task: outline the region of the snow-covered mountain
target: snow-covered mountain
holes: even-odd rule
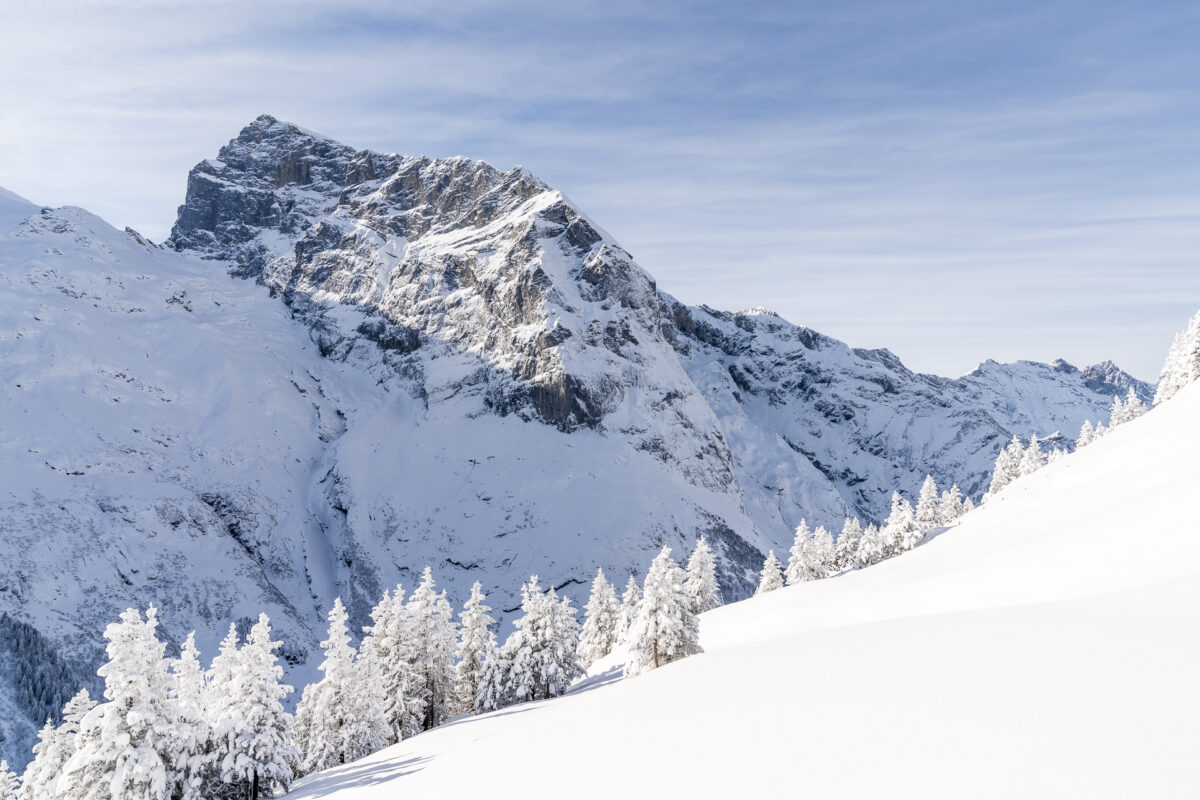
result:
[[[700,636],[705,652],[632,679],[620,679],[621,653],[611,655],[563,697],[460,720],[416,736],[351,764],[306,777],[289,794],[297,800],[379,800],[396,796],[613,797],[1070,798],[1191,797],[1200,781],[1200,684],[1194,679],[1200,648],[1200,544],[1189,503],[1200,467],[1200,384],[1192,384],[1171,400],[1095,443],[1022,479],[910,553],[865,569],[776,591],[702,614]]]
[[[166,248],[75,208],[44,209],[0,193],[0,607],[79,677],[94,667],[102,624],[127,606],[159,605],[166,635],[178,642],[192,627],[209,655],[228,622],[267,611],[287,643],[295,681],[307,680],[324,610],[340,594],[358,623],[381,592],[430,563],[456,603],[478,579],[505,610],[529,573],[561,588],[587,581],[597,565],[622,582],[665,543],[686,551],[701,533],[715,543],[727,598],[745,596],[766,548],[785,548],[800,517],[836,526],[846,512],[878,520],[894,487],[913,493],[926,472],[979,496],[998,447],[1012,435],[1073,434],[1085,418],[1104,419],[1114,391],[1153,392],[1115,367],[988,363],[957,381],[910,372],[890,352],[857,350],[766,312],[727,313],[677,303],[608,235],[557,192],[520,168],[505,172],[469,159],[430,160],[358,151],[269,117],[261,117],[189,176],[187,198]],[[16,689],[0,692],[5,754],[19,764],[44,708]],[[19,670],[0,670],[15,686]]]

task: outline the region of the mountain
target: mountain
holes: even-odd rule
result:
[[[1089,446],[1019,481],[913,551],[869,568],[787,588],[714,610],[700,617],[703,653],[623,681],[618,652],[561,698],[452,722],[351,764],[307,777],[292,789],[295,800],[374,800],[396,796],[569,796],[573,798],[795,796],[797,786],[813,797],[962,798],[1109,798],[1190,796],[1200,777],[1194,744],[1200,740],[1200,685],[1193,679],[1200,649],[1200,549],[1191,509],[1178,498],[1189,496],[1200,466],[1200,384]]]
[[[286,642],[291,681],[308,681],[325,611],[340,594],[357,625],[383,590],[431,565],[456,604],[479,579],[499,609],[512,612],[520,583],[531,573],[572,595],[599,565],[622,583],[666,543],[684,555],[700,533],[715,543],[726,598],[746,596],[767,548],[785,549],[800,518],[835,526],[847,512],[879,520],[894,488],[913,493],[927,472],[978,497],[999,447],[1012,436],[1072,434],[1086,418],[1105,419],[1114,391],[1153,392],[1113,366],[988,362],[956,381],[912,372],[886,350],[859,350],[763,311],[732,313],[682,305],[664,292],[613,239],[556,191],[520,168],[504,172],[465,158],[434,160],[359,151],[264,115],[190,173],[185,204],[165,247],[76,208],[46,209],[0,193],[0,503],[0,613],[8,613],[37,688],[25,691],[21,669],[3,670],[0,730],[11,762],[24,763],[30,738],[55,702],[53,673],[92,681],[104,624],[128,606],[159,605],[167,638],[179,642],[192,628],[209,655],[231,619],[243,624],[265,609]]]

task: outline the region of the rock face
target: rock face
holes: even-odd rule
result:
[[[1115,391],[1152,392],[1113,366],[988,362],[956,381],[912,373],[890,352],[858,350],[764,311],[733,313],[683,305],[662,291],[618,244],[560,194],[520,168],[505,172],[466,158],[435,160],[358,151],[270,117],[261,117],[189,175],[187,196],[169,242],[159,249],[78,209],[42,210],[0,190],[0,419],[17,421],[0,429],[0,609],[46,663],[85,682],[100,652],[102,625],[128,606],[160,605],[165,635],[177,643],[194,627],[207,658],[230,622],[268,611],[286,646],[291,681],[311,679],[326,610],[340,595],[359,624],[383,589],[401,581],[409,591],[426,563],[458,604],[479,579],[498,610],[515,611],[519,584],[533,573],[581,602],[597,565],[619,582],[642,571],[663,544],[684,559],[700,534],[714,542],[726,599],[748,595],[766,549],[786,550],[799,519],[836,526],[848,512],[873,521],[885,515],[892,489],[914,493],[927,472],[978,497],[998,449],[1011,435],[1073,434],[1085,418],[1102,419]],[[20,764],[44,715],[0,669],[0,755]]]

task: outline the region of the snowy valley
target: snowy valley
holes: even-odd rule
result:
[[[690,554],[702,535],[712,544],[716,579],[726,602],[750,596],[767,551],[787,552],[800,519],[838,531],[847,515],[882,524],[897,489],[914,501],[927,474],[979,501],[997,455],[1011,438],[1046,437],[1068,449],[1084,420],[1104,420],[1116,395],[1152,398],[1155,390],[1114,366],[988,362],[957,380],[913,373],[887,350],[860,350],[761,310],[734,313],[683,305],[669,295],[612,238],[558,192],[519,167],[506,172],[467,158],[436,160],[360,151],[264,115],[193,171],[171,240],[159,246],[76,208],[44,209],[0,189],[0,613],[0,633],[23,644],[0,656],[0,754],[23,766],[37,730],[82,685],[98,691],[104,627],[127,608],[158,607],[159,633],[173,657],[192,629],[200,652],[211,659],[231,622],[247,638],[262,611],[269,615],[288,680],[300,687],[317,678],[327,614],[340,596],[355,639],[386,588],[416,589],[428,564],[457,611],[478,580],[507,633],[521,605],[520,588],[532,574],[580,606],[597,566],[621,587],[665,546]],[[934,637],[939,624],[975,652],[989,629],[1011,634],[1034,614],[1017,606],[1079,599],[1082,619],[1097,616],[1112,564],[1083,569],[1093,593],[1038,595],[1005,594],[1001,565],[1049,575],[1090,524],[1054,525],[1047,495],[1063,490],[1073,516],[1112,492],[1113,449],[1143,460],[1195,398],[1190,388],[1178,399],[1022,481],[904,558],[707,613],[700,630],[704,655],[612,687],[616,661],[560,700],[446,726],[299,787],[314,796],[339,785],[348,798],[392,774],[412,773],[412,783],[470,778],[471,742],[487,736],[496,746],[484,757],[497,771],[515,739],[535,735],[570,761],[590,746],[575,736],[549,741],[560,725],[606,737],[641,702],[681,710],[685,695],[766,663],[805,661],[807,684],[842,673],[865,693],[893,691],[952,705],[923,678],[953,672],[939,644],[903,666],[880,659],[895,636]],[[841,763],[819,745],[852,737],[837,713],[766,682],[728,711],[830,718],[802,734],[823,770]],[[675,715],[665,736],[712,734],[711,720]],[[635,724],[624,759],[650,759],[652,727]],[[836,633],[850,624],[882,626],[865,644]],[[779,764],[791,760],[761,741],[744,755]],[[902,716],[871,725],[872,736],[901,736]],[[1141,501],[1129,514],[1172,514],[1172,504]],[[712,764],[720,736],[688,751]],[[748,787],[783,778],[737,769]],[[1094,496],[1064,477],[1082,473],[1098,487]],[[1158,586],[1160,575],[1147,565],[1137,585]],[[1172,474],[1196,475],[1189,461]]]

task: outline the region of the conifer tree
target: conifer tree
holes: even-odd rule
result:
[[[491,628],[497,621],[489,615],[491,608],[484,604],[485,596],[480,582],[476,581],[472,587],[471,594],[460,613],[460,636],[456,652],[457,659],[455,692],[457,713],[472,713],[475,709],[484,663],[487,656],[496,646],[496,638]]]
[[[975,508],[975,505],[972,499],[968,496],[966,496],[963,501],[963,509],[962,514],[966,514]]]
[[[543,593],[539,586],[537,576],[533,576],[522,588],[522,616],[514,622],[515,632],[505,641],[504,654],[509,661],[508,680],[504,694],[513,702],[545,699],[563,694],[580,671],[576,651],[579,627],[568,597],[559,600],[553,587]]]
[[[593,581],[588,602],[584,607],[585,620],[581,630],[578,651],[578,659],[581,668],[586,670],[593,664],[610,653],[616,645],[620,613],[620,607],[613,586],[606,580],[602,569],[598,569],[597,574]]]
[[[1101,421],[1096,424],[1094,431],[1095,433],[1093,440],[1094,441],[1103,437],[1109,432],[1109,428],[1105,426]]]
[[[846,517],[843,527],[837,539],[835,554],[835,565],[838,570],[854,569],[857,565],[857,553],[863,532],[861,524],[857,518]]]
[[[1139,417],[1147,411],[1147,407],[1134,392],[1133,388],[1130,388],[1124,403],[1124,411],[1125,421],[1130,421]]]
[[[927,532],[941,525],[940,508],[940,497],[938,487],[931,475],[927,475],[920,490],[915,513],[917,524],[923,532]]]
[[[1024,452],[1024,447],[1015,435],[1009,445],[1002,450],[997,457],[990,486],[986,496],[993,496],[1014,480],[1020,476],[1020,467]]]
[[[938,505],[938,520],[940,525],[951,525],[964,513],[962,493],[955,484],[943,493]]]
[[[216,709],[212,736],[221,759],[218,765],[222,782],[227,786],[238,787],[236,793],[251,800],[273,795],[276,787],[286,792],[290,785],[294,766],[299,760],[299,754],[292,741],[292,717],[284,709],[282,702],[292,691],[292,687],[280,682],[283,674],[275,651],[281,647],[281,642],[272,641],[269,620],[266,614],[261,614],[252,628],[233,665],[232,691],[221,708]]]
[[[861,568],[877,563],[885,557],[886,546],[882,531],[873,523],[868,525],[861,535],[855,557],[857,565]]]
[[[891,510],[884,528],[885,546],[889,553],[895,554],[913,549],[924,538],[924,534],[917,522],[914,511],[908,501],[897,492],[893,492]]]
[[[55,729],[49,719],[39,735],[39,741],[34,747],[34,759],[27,767],[22,780],[20,800],[54,800],[58,795],[58,783],[66,764],[75,752],[76,740],[83,717],[96,706],[87,689],[83,689],[68,701],[62,710],[62,722]]]
[[[771,549],[760,573],[760,581],[755,594],[759,595],[784,587],[784,582],[782,565]]]
[[[201,666],[193,631],[180,647],[180,656],[170,661],[169,667],[171,675],[170,695],[177,721],[186,729],[192,731],[186,751],[180,753],[181,767],[179,800],[206,800],[212,793],[206,783],[214,780],[214,755],[210,720],[206,711],[209,692],[206,676]]]
[[[415,658],[412,665],[417,675],[417,685],[413,687],[414,695],[424,703],[425,713],[422,728],[428,730],[441,724],[449,715],[449,702],[452,696],[455,677],[454,658],[458,636],[452,610],[443,591],[437,592],[430,567],[426,566],[420,583],[407,604],[410,640]]]
[[[0,800],[17,800],[18,794],[21,784],[20,780],[15,772],[9,768],[7,761],[0,759]]]
[[[704,536],[701,536],[687,563],[685,589],[692,601],[695,612],[699,614],[717,607],[721,605],[721,598],[716,576],[714,555]]]
[[[641,597],[641,589],[634,576],[630,575],[622,599],[619,617],[618,632],[618,643],[623,644],[627,642],[627,635],[633,622],[636,618]]]
[[[1089,445],[1094,440],[1095,436],[1094,429],[1090,420],[1085,420],[1081,427],[1080,432],[1076,441],[1076,449]]]
[[[394,592],[385,591],[380,601],[371,612],[372,625],[364,628],[365,636],[359,651],[371,650],[378,666],[384,715],[387,726],[387,742],[392,744],[420,732],[424,724],[426,704],[419,690],[425,683],[415,666],[419,658],[411,634],[411,622],[409,612],[404,602],[404,592],[401,585],[396,585]]]
[[[684,588],[686,573],[671,559],[671,549],[664,546],[652,563],[645,580],[637,616],[631,626],[627,639],[629,657],[625,666],[625,676],[634,676],[668,663],[700,652],[698,618]]]
[[[835,543],[833,535],[822,525],[818,525],[812,536],[810,551],[812,571],[817,579],[825,578],[836,572],[835,561]]]
[[[1114,398],[1110,411],[1110,416],[1109,427],[1114,428],[1125,422],[1127,418],[1124,403],[1121,397],[1117,394]]]
[[[511,662],[502,649],[493,645],[485,656],[479,679],[478,693],[475,701],[474,712],[480,714],[499,709],[513,702],[507,691],[510,681]]]
[[[1189,320],[1185,329],[1175,336],[1161,372],[1153,404],[1159,404],[1171,398],[1185,386],[1200,378],[1200,312]]]
[[[1046,462],[1046,458],[1041,450],[1038,436],[1031,436],[1030,442],[1023,452],[1019,467],[1019,474],[1023,476],[1031,474],[1042,468]]]
[[[120,621],[105,628],[108,660],[97,672],[105,681],[104,697],[109,701],[93,708],[81,719],[76,751],[66,765],[59,785],[66,788],[68,800],[167,800],[179,790],[181,770],[175,761],[181,752],[186,752],[188,731],[177,722],[168,696],[170,681],[163,653],[166,646],[156,638],[157,610],[151,605],[144,621],[140,612],[130,608],[120,616]]]
[[[787,585],[792,585],[805,581],[812,580],[822,577],[814,566],[814,557],[812,539],[812,533],[809,529],[806,520],[802,519],[796,529],[793,544],[790,550],[790,554],[785,576]]]

